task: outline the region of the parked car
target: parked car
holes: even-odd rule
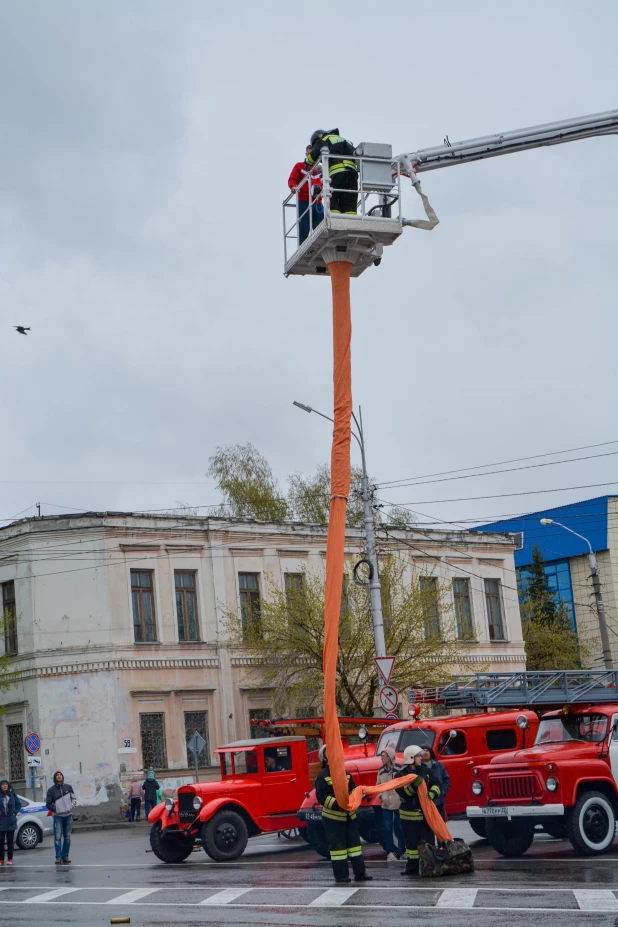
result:
[[[466,809],[470,825],[485,824],[487,838],[496,851],[509,858],[523,855],[532,844],[536,826],[540,824],[554,837],[567,837],[579,854],[589,856],[599,855],[611,849],[618,819],[618,704],[571,706],[545,713],[540,721],[533,746],[494,757],[489,763],[472,767],[471,787],[475,798]]]
[[[51,813],[43,802],[35,802],[18,794],[21,805],[17,818],[16,845],[23,850],[33,849],[40,844],[45,836],[53,835],[53,821]]]

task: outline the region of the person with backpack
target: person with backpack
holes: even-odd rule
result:
[[[157,802],[157,792],[160,788],[160,785],[155,777],[155,771],[153,767],[149,767],[146,780],[143,782],[142,787],[144,795],[145,811],[145,817],[148,818],[149,813],[155,806]]]
[[[17,815],[21,807],[20,801],[8,780],[4,779],[0,782],[0,867],[4,867],[4,850],[6,842],[7,866],[13,866],[14,837],[17,826]]]
[[[77,802],[72,787],[65,783],[62,771],[55,771],[53,778],[54,784],[47,790],[46,805],[53,815],[55,853],[56,857],[55,861],[56,865],[72,863],[69,856],[71,841],[72,823],[73,825],[72,811]]]

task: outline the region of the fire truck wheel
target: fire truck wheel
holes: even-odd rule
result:
[[[614,837],[616,822],[614,809],[609,799],[599,791],[587,791],[580,796],[567,818],[566,825],[567,835],[574,848],[581,854],[591,856],[603,853],[610,847]]]
[[[526,853],[534,838],[534,828],[532,824],[522,819],[509,820],[498,820],[489,818],[486,822],[486,837],[494,849],[505,857],[519,857]]]
[[[308,821],[306,830],[308,842],[317,853],[326,859],[330,859],[330,855],[328,846],[325,835],[324,829],[321,821]]]
[[[162,834],[161,827],[161,821],[157,820],[152,826],[150,833],[150,843],[154,854],[162,861],[170,864],[182,862],[191,855],[193,848],[193,840],[188,844],[185,842],[181,843],[174,839],[165,839]]]
[[[247,826],[242,816],[233,810],[222,810],[217,813],[208,821],[203,824],[201,838],[204,849],[209,856],[216,861],[227,861],[235,859],[241,856],[245,849],[248,841],[248,831]]]
[[[486,839],[487,835],[486,828],[486,822],[482,819],[469,818],[468,823],[471,828],[475,834],[479,837]]]

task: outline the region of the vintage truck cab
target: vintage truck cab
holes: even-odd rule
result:
[[[488,764],[477,763],[472,769],[471,788],[474,797],[466,811],[472,827],[478,822],[485,822],[487,838],[495,849],[504,856],[520,856],[526,852],[533,840],[535,827],[540,824],[555,837],[567,837],[581,855],[597,855],[607,851],[613,842],[618,814],[618,793],[616,784],[618,773],[618,704],[568,706],[543,714],[532,746],[493,757]]]
[[[439,760],[444,763],[451,778],[451,787],[446,800],[448,816],[464,816],[473,797],[471,769],[489,761],[494,756],[501,756],[522,744],[522,737],[534,737],[539,718],[533,711],[507,711],[503,712],[486,712],[468,715],[420,718],[418,711],[413,719],[394,723],[382,733],[374,748],[346,759],[346,769],[353,777],[356,785],[376,785],[377,772],[381,765],[380,753],[388,745],[395,749],[398,763],[402,763],[404,747],[412,744],[434,748]],[[327,858],[328,852],[322,822],[322,811],[313,789],[306,794],[298,813],[299,822],[307,827],[307,840],[316,851]],[[366,842],[380,841],[381,835],[381,802],[378,795],[365,799],[357,812],[359,833]],[[485,836],[484,819],[469,822],[477,834]],[[527,732],[522,731],[522,718],[526,719]]]

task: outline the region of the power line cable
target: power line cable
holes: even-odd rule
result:
[[[611,481],[602,483],[537,490],[522,492],[506,493],[483,496],[471,497],[465,497],[435,500],[414,500],[406,503],[394,502],[390,501],[388,504],[395,506],[399,505],[405,507],[412,505],[440,504],[450,502],[469,501],[473,501],[498,498],[504,498],[556,492],[561,492],[618,485],[618,481]]]
[[[607,446],[618,443],[618,441],[608,441],[603,443],[584,446],[559,451],[502,461],[478,465],[470,467],[438,472],[414,477],[402,478],[397,480],[385,481],[377,485],[384,486],[407,481],[442,476],[457,473],[467,472],[471,470],[478,470],[493,466],[501,466],[512,463],[517,463],[549,456],[556,456],[565,453],[571,453],[583,450]]]

